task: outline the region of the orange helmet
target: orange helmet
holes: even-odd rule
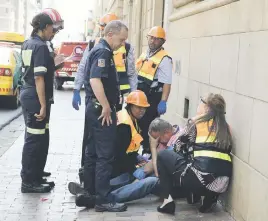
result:
[[[132,92],[127,96],[126,101],[127,104],[131,104],[141,107],[149,107],[150,105],[147,100],[147,97],[143,91],[140,90],[136,90]]]
[[[152,36],[157,38],[161,38],[165,40],[166,40],[166,36],[165,31],[162,27],[158,26],[154,26],[156,27],[151,28],[148,34],[150,36]]]
[[[100,26],[103,30],[104,28],[109,22],[114,20],[118,20],[118,18],[115,14],[111,13],[108,13],[106,14],[102,17],[100,18],[99,23]]]

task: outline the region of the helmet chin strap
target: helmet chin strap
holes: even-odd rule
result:
[[[131,106],[129,106],[129,108],[128,112],[132,118],[136,119],[132,112]]]

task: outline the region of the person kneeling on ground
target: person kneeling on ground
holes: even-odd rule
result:
[[[187,191],[191,192],[204,197],[202,205],[199,209],[201,213],[210,211],[217,203],[218,196],[227,190],[232,174],[232,162],[230,153],[232,148],[232,138],[230,130],[225,118],[225,113],[226,105],[223,97],[218,94],[209,94],[204,100],[202,97],[198,107],[197,116],[190,120],[184,131],[176,142],[174,152],[165,150],[158,153],[157,166],[159,174],[161,190],[161,195],[164,199],[163,204],[157,208],[158,212],[173,214],[175,213],[175,204],[171,195],[171,185],[174,181]],[[189,163],[187,157],[181,153],[181,148],[185,147],[194,149],[192,158]]]
[[[134,176],[138,179],[140,180],[148,176],[154,176],[158,177],[158,174],[156,166],[157,154],[160,150],[168,149],[169,150],[173,150],[173,145],[171,141],[175,139],[173,138],[179,135],[180,130],[179,126],[175,125],[173,126],[168,122],[160,118],[155,118],[157,119],[153,120],[149,127],[148,135],[149,135],[150,148],[152,155],[152,160],[148,161],[148,163],[144,165],[145,166],[139,168],[134,172]]]
[[[132,92],[127,96],[126,101],[127,105],[125,109],[122,110],[117,113],[117,117],[118,121],[117,126],[117,136],[115,144],[115,160],[113,164],[113,171],[112,178],[118,177],[118,179],[113,179],[112,185],[114,189],[127,184],[133,181],[133,177],[129,175],[133,173],[136,169],[136,165],[140,163],[144,163],[147,161],[141,156],[137,154],[140,148],[140,144],[143,140],[140,134],[140,130],[138,125],[137,120],[141,119],[145,113],[146,109],[149,105],[146,95],[141,90],[137,90]],[[76,183],[70,182],[68,186],[70,192],[75,195],[82,192],[83,188]],[[84,194],[76,197],[77,206],[85,206],[87,198]],[[83,180],[83,176],[80,172],[80,184]],[[125,181],[122,183],[122,179]]]
[[[146,173],[147,168],[145,167],[143,172],[143,168],[138,168],[133,174],[138,176],[136,176],[137,181],[131,182],[135,179],[131,173],[124,173],[117,177],[111,180],[110,183],[114,190],[111,192],[115,198],[116,202],[123,203],[143,198],[150,194],[153,194],[159,196],[160,190],[159,180],[156,176],[145,177],[144,172]],[[168,149],[173,149],[174,140],[178,137],[179,130],[177,126],[173,126],[166,121],[158,118],[152,122],[149,132],[150,136],[156,137],[159,139],[154,139],[155,143],[151,142],[151,145],[158,146],[159,149],[165,149],[168,145]],[[69,190],[71,194],[75,195],[83,193],[84,191],[83,187],[77,183],[71,182],[69,185]],[[181,197],[185,197],[184,193],[179,192],[179,196],[174,190],[174,195],[172,194],[173,198]],[[86,201],[88,205],[94,205],[95,201],[93,198],[91,201],[89,199]],[[150,168],[150,173],[146,174],[146,176],[150,175],[152,171]],[[120,167],[124,167],[123,163]],[[80,201],[82,200],[80,195]],[[139,172],[136,171],[139,170]]]

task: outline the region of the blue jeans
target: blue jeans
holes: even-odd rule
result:
[[[157,188],[159,181],[160,180],[156,177],[148,177],[146,178],[133,183],[129,183],[133,180],[131,175],[127,174],[123,174],[118,177],[115,178],[110,181],[111,186],[115,186],[113,185],[116,184],[116,186],[120,186],[121,184],[124,185],[112,191],[111,194],[116,202],[121,203],[135,200],[143,198],[148,195],[152,193],[154,194]]]

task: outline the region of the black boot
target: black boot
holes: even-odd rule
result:
[[[157,211],[161,213],[173,214],[174,216],[175,212],[175,202],[173,201],[168,203],[165,205],[165,206],[161,208],[160,206],[157,207]]]
[[[52,175],[50,174],[52,173],[48,172],[43,171],[42,177],[48,177]]]
[[[69,182],[68,187],[69,192],[74,195],[83,194],[85,194],[86,193],[83,187],[78,183],[73,182]]]
[[[216,207],[218,198],[219,195],[208,195],[210,196],[205,196],[203,200],[202,206],[200,206],[199,211],[201,213],[207,213],[211,211]]]
[[[83,207],[90,208],[94,208],[95,204],[96,197],[92,195],[88,194],[90,193],[86,193],[84,194],[80,194],[76,195],[75,202],[77,207]]]
[[[85,183],[84,182],[84,167],[83,167],[79,169],[79,174],[78,172],[80,183],[81,184]]]
[[[25,183],[23,182],[21,186],[21,192],[24,193],[49,193],[51,191],[51,187],[48,185],[43,185],[37,182],[33,183]]]
[[[50,186],[52,190],[55,186],[55,183],[52,181],[47,181],[47,179],[43,178],[41,178],[39,182],[41,184],[46,184]]]

